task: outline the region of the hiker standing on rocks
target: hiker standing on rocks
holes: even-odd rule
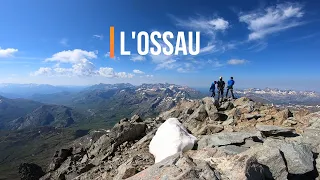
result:
[[[233,91],[233,86],[235,82],[233,79],[233,78],[232,76],[228,82],[227,90],[226,94],[226,98],[228,98],[228,93],[230,89],[231,94],[233,99],[235,99]]]
[[[210,93],[211,91],[212,93],[211,97],[215,97],[215,90],[217,82],[218,81],[214,81],[211,85],[210,89]]]
[[[221,101],[223,98],[224,90],[225,86],[225,82],[224,82],[222,77],[220,77],[218,83],[217,81],[218,95],[218,100],[220,100],[220,95],[221,97]]]

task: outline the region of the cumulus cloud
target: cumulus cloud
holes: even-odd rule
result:
[[[83,62],[83,60],[94,59],[98,58],[97,57],[96,52],[91,51],[87,51],[79,49],[76,49],[72,50],[62,51],[55,54],[51,57],[46,59],[45,61],[48,62],[52,61],[50,62],[68,63],[75,64],[81,62]]]
[[[274,6],[268,7],[262,10],[258,10],[254,12],[240,14],[239,21],[247,24],[248,28],[251,32],[249,35],[248,40],[253,40],[262,39],[268,35],[298,26],[305,24],[301,20],[304,14],[303,8],[301,4],[295,3],[284,3],[282,4],[278,4]]]
[[[40,67],[39,70],[35,71],[36,72],[30,73],[34,76],[45,75],[49,76],[52,75],[52,70],[53,72],[52,68],[48,67]]]
[[[139,54],[135,54],[131,56],[130,60],[135,61],[133,62],[140,61],[144,61],[145,60],[145,56],[137,55]]]
[[[11,57],[17,52],[18,52],[18,49],[11,48],[3,49],[0,47],[0,58],[4,58]]]
[[[133,73],[138,74],[144,74],[144,72],[140,70],[136,69],[135,70],[134,68]]]
[[[101,67],[97,69],[91,60],[96,59],[98,52],[94,51],[87,51],[79,49],[74,49],[76,50],[71,50],[59,52],[53,55],[52,57],[45,59],[45,62],[57,62],[53,67],[42,67],[38,70],[30,74],[33,76],[47,75],[48,76],[70,76],[68,77],[75,76],[87,77],[94,76],[99,76],[111,78],[132,78],[133,74],[128,73],[124,72],[115,72],[113,68],[109,67]],[[70,66],[66,68],[65,66]],[[64,67],[61,67],[62,64]]]
[[[250,62],[244,59],[231,59],[226,62],[230,65],[238,65],[247,63]]]

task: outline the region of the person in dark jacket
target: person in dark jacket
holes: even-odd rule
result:
[[[232,76],[228,82],[227,90],[226,94],[226,98],[228,98],[228,93],[230,89],[231,94],[233,99],[235,99],[233,91],[233,87],[235,83],[235,80],[234,82],[233,78]]]
[[[211,85],[210,89],[210,93],[211,91],[212,93],[211,97],[215,97],[215,90],[217,82],[215,80]]]
[[[220,99],[220,95],[222,99],[223,97],[225,85],[225,82],[224,82],[222,77],[220,77],[218,83],[217,81],[218,95],[218,101]]]

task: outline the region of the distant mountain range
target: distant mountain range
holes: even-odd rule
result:
[[[85,116],[75,111],[71,108],[65,106],[59,105],[48,105],[38,102],[30,100],[22,99],[11,99],[0,96],[0,129],[6,129],[15,130],[27,128],[34,128],[43,126],[62,127],[67,127],[75,123],[85,119]]]
[[[18,129],[39,127],[43,126],[62,127],[68,127],[74,125],[82,126],[90,129],[94,127],[105,126],[113,126],[119,119],[138,114],[143,117],[152,117],[175,106],[180,100],[185,99],[199,98],[203,95],[198,91],[188,87],[171,84],[143,84],[139,86],[134,86],[130,84],[122,83],[124,84],[99,84],[84,88],[80,91],[64,91],[64,89],[55,89],[54,86],[40,85],[12,85],[8,84],[0,86],[8,89],[15,88],[15,92],[31,92],[30,89],[37,93],[30,96],[30,100],[22,99],[12,99],[1,96],[0,100],[0,129]],[[48,94],[41,93],[44,87],[51,89]],[[37,92],[35,87],[41,87]]]
[[[116,84],[99,84],[91,86],[56,86],[45,84],[16,84],[0,83],[0,95],[9,98],[25,98],[47,103],[70,105],[75,104],[69,100],[80,102],[83,96],[87,96],[94,91],[99,94],[99,96],[105,99],[115,94],[111,93],[119,90],[132,89],[136,90],[140,88],[145,90],[155,88],[161,90],[168,88],[174,89],[187,92],[186,97],[190,96],[201,97],[209,95],[208,89],[198,88],[189,88],[182,86],[171,84],[144,84],[137,86],[128,83]],[[246,89],[236,89],[235,91],[238,96],[252,96],[252,98],[256,98],[271,103],[281,104],[318,105],[320,101],[320,93],[313,91],[279,90],[281,89],[269,88],[262,89],[256,88],[250,88]]]
[[[42,105],[26,115],[18,118],[14,120],[10,123],[10,129],[16,129],[33,128],[45,126],[49,126],[61,128],[66,127],[68,127],[73,124],[80,121],[85,119],[85,116],[84,116],[70,108],[65,106],[59,105]]]
[[[78,91],[86,87],[87,86],[56,86],[45,84],[18,84],[4,83],[0,83],[0,95],[4,96],[8,98],[30,98],[32,95],[37,94],[49,94],[61,92],[65,91],[72,92]]]
[[[87,87],[67,87],[46,85],[26,84],[0,84],[0,92],[12,93],[19,97],[27,96],[27,99],[12,99],[1,96],[0,101],[0,129],[21,129],[27,127],[49,126],[58,127],[68,127],[77,124],[88,128],[95,127],[102,125],[113,126],[119,119],[138,114],[143,117],[153,117],[164,111],[168,110],[176,105],[181,99],[196,99],[209,95],[209,93],[202,93],[194,89],[189,87],[166,83],[150,84],[144,84],[137,86],[127,83],[119,84],[99,84]],[[280,105],[302,105],[313,106],[320,105],[320,94],[313,91],[303,91],[285,90],[266,88],[264,89],[253,88],[247,89],[234,90],[237,97],[246,96],[256,101],[264,103]],[[90,126],[85,120],[90,120]]]
[[[318,92],[312,91],[303,91],[287,90],[283,90],[271,88],[260,89],[256,88],[249,88],[251,89],[235,90],[235,93],[239,96],[246,96],[251,98],[257,101],[262,101],[265,103],[272,103],[282,105],[310,105],[314,106],[316,105],[320,105],[320,95]]]
[[[35,94],[31,99],[44,103],[55,104],[69,106],[76,109],[80,109],[81,111],[85,112],[94,119],[98,121],[108,121],[108,123],[113,124],[119,119],[137,114],[144,117],[150,116],[154,116],[161,112],[169,109],[176,105],[176,103],[183,99],[189,98],[189,99],[202,97],[203,95],[198,91],[188,87],[171,84],[143,84],[139,86],[134,86],[130,84],[99,84],[86,88],[79,92],[63,92],[51,94]]]
[[[24,116],[38,107],[42,105],[42,103],[30,100],[22,99],[11,99],[0,96],[0,129],[3,129],[8,128],[9,124],[14,120],[19,117]]]

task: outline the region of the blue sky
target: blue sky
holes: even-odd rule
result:
[[[320,32],[319,14],[320,2],[316,1],[266,1],[246,0],[242,1],[184,0],[163,0],[159,1],[139,0],[126,1],[94,0],[87,1],[81,0],[59,0],[49,1],[31,0],[27,1],[9,0],[2,0],[0,15],[0,83],[41,83],[57,85],[84,85],[100,83],[114,83],[127,82],[135,84],[158,82],[166,82],[197,87],[206,87],[220,76],[227,78],[234,76],[237,87],[270,87],[312,90],[318,90],[320,86],[319,58]],[[134,54],[136,50],[136,41],[126,41],[126,48],[132,51],[132,56],[120,56],[120,31],[124,31],[128,34],[132,31],[161,31],[170,31],[174,33],[180,31],[201,31],[201,53],[196,56],[167,56],[163,55],[155,56],[148,55],[143,57]],[[115,26],[115,59],[108,58],[109,46],[109,29],[111,25]]]

